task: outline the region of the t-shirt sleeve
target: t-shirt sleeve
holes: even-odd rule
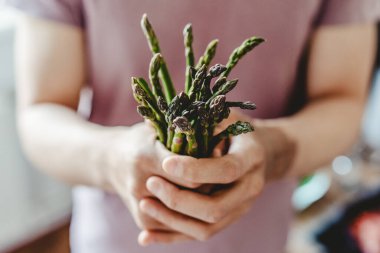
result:
[[[372,22],[376,22],[380,21],[380,0],[324,0],[321,6],[319,14],[316,21],[316,25],[332,25],[343,24]]]
[[[84,25],[83,11],[82,4],[82,0],[5,0],[5,2],[8,6],[13,7],[24,12],[33,16],[52,20],[65,23],[76,26],[81,27],[85,26]]]

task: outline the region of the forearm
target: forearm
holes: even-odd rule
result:
[[[354,142],[360,128],[360,124],[364,105],[364,99],[350,96],[338,95],[336,96],[324,97],[311,102],[302,110],[298,113],[290,117],[271,120],[265,120],[257,122],[260,127],[267,128],[277,129],[281,140],[274,141],[272,144],[276,153],[271,156],[279,161],[283,160],[288,161],[288,166],[275,162],[269,172],[271,177],[285,176],[303,176],[311,172],[330,161],[336,156],[346,151]]]
[[[109,161],[106,150],[111,145],[112,135],[115,130],[112,128],[103,127],[89,122],[83,119],[73,110],[57,104],[36,104],[24,108],[19,114],[19,131],[22,144],[26,154],[35,166],[50,175],[71,184],[81,184],[110,189],[107,179],[105,169],[108,167],[103,164]]]

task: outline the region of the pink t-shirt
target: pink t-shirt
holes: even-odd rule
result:
[[[298,65],[303,50],[313,30],[322,25],[337,25],[370,21],[380,16],[380,0],[236,0],[232,1],[222,0],[77,0],[8,0],[10,4],[30,14],[83,28],[86,37],[89,84],[94,92],[91,116],[89,120],[104,125],[130,125],[142,120],[136,113],[136,105],[131,95],[130,76],[146,76],[151,55],[139,24],[142,14],[147,13],[158,35],[163,53],[178,91],[183,89],[185,64],[182,33],[183,26],[190,21],[193,25],[195,54],[198,58],[210,40],[218,38],[220,43],[214,63],[226,63],[230,52],[246,38],[253,35],[263,36],[268,41],[242,60],[230,76],[240,78],[239,86],[230,94],[229,99],[250,100],[258,104],[258,109],[250,114],[254,117],[271,118],[283,116],[302,99],[302,92],[295,96]],[[118,196],[105,193],[99,190],[80,186],[74,190],[74,208],[71,233],[72,252],[77,253],[126,252],[130,253],[191,252],[201,253],[212,252],[224,253],[239,252],[246,253],[250,252],[271,253],[283,252],[288,228],[292,215],[290,200],[296,182],[282,180],[268,184],[247,215],[206,242],[191,242],[169,246],[152,246],[144,249],[137,244],[136,239],[139,231],[127,209]]]

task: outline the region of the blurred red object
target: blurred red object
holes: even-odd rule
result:
[[[350,228],[350,231],[352,235],[357,241],[363,253],[380,253],[380,209],[379,211],[367,212],[363,213],[355,219]]]

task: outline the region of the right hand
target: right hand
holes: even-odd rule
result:
[[[165,158],[169,156],[175,155],[166,149],[156,138],[155,130],[147,123],[139,123],[127,129],[123,127],[117,127],[112,130],[111,145],[107,147],[106,163],[105,174],[107,184],[106,188],[118,194],[127,206],[137,225],[142,230],[161,230],[176,234],[174,237],[181,237],[181,235],[162,224],[140,211],[139,207],[139,203],[143,198],[154,197],[146,188],[146,182],[148,178],[154,175],[162,177],[176,184],[189,188],[197,188],[199,184],[190,183],[174,177],[169,177],[162,169],[162,163]],[[144,236],[139,236],[139,243],[144,244]]]

